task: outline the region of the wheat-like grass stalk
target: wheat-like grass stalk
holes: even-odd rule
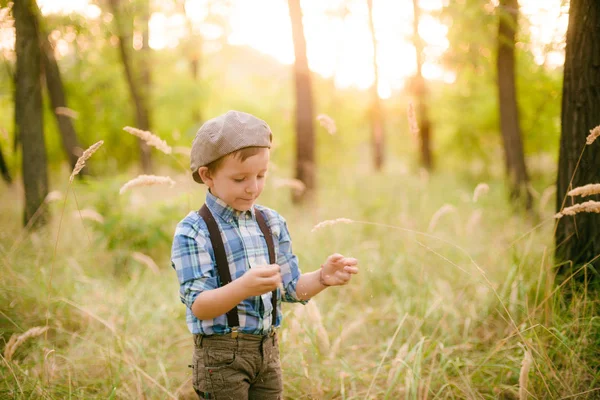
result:
[[[470,235],[474,232],[475,227],[480,223],[483,213],[482,209],[477,209],[472,212],[472,213],[467,222],[465,229],[467,234]]]
[[[407,114],[409,125],[410,130],[413,135],[416,136],[419,134],[420,130],[417,120],[415,111],[414,106],[412,102],[409,102],[407,108]]]
[[[408,343],[404,343],[397,352],[395,357],[391,362],[391,367],[387,379],[387,385],[391,385],[395,379],[396,376],[399,370],[405,366],[404,362],[408,354],[409,347]]]
[[[92,220],[102,224],[103,222],[104,224],[104,217],[96,211],[92,209],[86,208],[88,209],[83,209],[74,211],[73,214],[74,216],[78,216],[84,219]]]
[[[600,125],[592,129],[586,139],[586,143],[587,145],[591,145],[599,136],[600,138]]]
[[[329,116],[325,114],[319,114],[316,118],[320,125],[326,129],[330,135],[334,135],[337,131],[337,129],[335,121]]]
[[[72,182],[74,178],[84,167],[87,160],[103,145],[104,141],[101,140],[91,146],[83,152],[83,153],[78,159],[70,177],[70,182]]]
[[[337,355],[342,343],[353,333],[360,328],[366,324],[364,318],[358,318],[353,321],[350,325],[344,326],[339,336],[334,340],[332,345],[331,345],[329,357],[331,359],[335,359]]]
[[[555,185],[551,185],[543,191],[540,197],[539,203],[539,207],[540,211],[543,211],[547,204],[551,199],[554,195],[556,191],[556,187]]]
[[[159,270],[158,266],[154,260],[149,256],[140,252],[133,252],[132,254],[131,252],[131,257],[138,262],[148,267],[153,273],[157,275],[159,274]]]
[[[596,194],[600,194],[600,184],[589,184],[575,188],[568,192],[569,197],[570,196],[580,196],[584,197]]]
[[[311,232],[314,232],[325,227],[338,224],[341,223],[349,224],[354,222],[353,220],[346,218],[338,218],[336,219],[330,220],[326,220],[322,221],[317,224],[312,228]]]
[[[60,115],[65,116],[72,119],[77,119],[79,114],[75,111],[67,107],[56,107],[55,110],[56,115]]]
[[[431,219],[428,229],[429,232],[433,231],[433,230],[437,224],[438,220],[444,215],[455,211],[455,207],[449,204],[445,204],[441,207],[435,212]]]
[[[297,179],[280,178],[276,178],[273,180],[275,188],[287,187],[292,189],[300,193],[304,192],[306,189],[306,185],[301,181]]]
[[[529,373],[533,360],[531,354],[528,350],[525,350],[524,358],[523,358],[520,372],[519,377],[519,400],[527,400],[529,391],[527,390]]]
[[[186,146],[176,146],[172,147],[172,153],[188,156],[190,156],[191,150],[191,148]]]
[[[157,185],[162,184],[167,184],[171,187],[175,186],[175,181],[167,176],[145,175],[139,175],[139,176],[131,180],[126,183],[120,188],[119,193],[122,194],[126,191],[134,187],[143,186]]]
[[[476,187],[473,194],[473,200],[472,200],[475,204],[479,198],[481,196],[489,192],[489,187],[490,186],[485,183],[479,183]]]
[[[15,352],[21,344],[30,338],[39,336],[49,329],[48,325],[44,327],[35,327],[31,328],[22,334],[13,334],[6,345],[4,351],[4,357],[7,361],[11,360]]]
[[[322,354],[330,351],[331,346],[328,334],[323,324],[322,317],[317,305],[313,300],[305,306],[306,310],[306,314],[311,323],[311,327],[312,326],[316,328],[316,335],[319,349]]]
[[[159,150],[166,154],[172,154],[172,149],[166,142],[156,135],[149,131],[145,131],[137,128],[127,126],[123,129],[127,132],[142,139],[147,145],[154,147]]]
[[[576,204],[572,206],[564,208],[561,212],[555,214],[555,218],[559,219],[566,215],[572,216],[578,213],[585,212],[589,212],[600,213],[600,202],[596,201],[587,201],[587,202]]]
[[[45,198],[44,201],[46,203],[50,203],[61,200],[65,197],[63,195],[60,191],[56,190],[52,190],[54,191],[49,192]]]

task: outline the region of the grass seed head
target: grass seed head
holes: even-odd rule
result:
[[[104,142],[105,141],[101,140],[94,144],[84,151],[77,161],[75,166],[70,177],[70,182],[72,182],[75,176],[78,175],[85,165],[86,161],[97,151],[99,147],[101,147]]]
[[[166,154],[172,154],[172,149],[166,142],[156,135],[151,133],[150,131],[146,131],[128,126],[122,129],[126,130],[125,131],[141,139],[150,146],[154,147],[159,150]]]

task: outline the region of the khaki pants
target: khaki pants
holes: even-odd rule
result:
[[[270,336],[262,336],[239,333],[237,338],[233,338],[229,335],[218,335],[208,336],[194,335],[195,348],[192,362],[193,374],[193,386],[200,399],[267,400],[278,400],[282,399],[283,386],[277,334]]]

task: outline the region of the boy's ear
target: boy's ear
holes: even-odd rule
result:
[[[208,167],[204,166],[198,168],[198,174],[201,178],[202,180],[209,188],[213,186],[213,181],[210,173],[208,169]]]

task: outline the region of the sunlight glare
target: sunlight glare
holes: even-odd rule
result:
[[[302,1],[309,68],[325,78],[333,78],[337,87],[355,87],[363,89],[371,87],[374,77],[372,56],[373,51],[368,22],[368,9],[365,1],[359,0]],[[406,78],[413,75],[416,69],[415,50],[411,43],[413,6],[411,1],[392,1],[374,0],[373,14],[378,53],[379,92],[383,98],[404,87]],[[232,30],[227,41],[233,45],[247,45],[288,65],[294,62],[294,52],[288,8],[286,1],[262,0],[248,1],[232,0],[228,21]],[[537,63],[555,67],[564,64],[564,36],[568,22],[567,7],[561,5],[562,0],[520,0],[521,11],[530,21],[531,48]],[[419,0],[422,13],[418,31],[426,44],[423,74],[426,79],[454,82],[457,75],[438,64],[438,60],[449,47],[448,27],[429,14],[438,11],[451,0]],[[162,9],[152,14],[150,22],[150,46],[155,49],[177,46],[189,33],[186,19],[173,4],[160,2]],[[206,22],[210,0],[184,0],[185,15],[191,19],[193,32],[200,32],[205,40],[204,51],[216,45],[215,41],[223,35],[223,27]],[[90,18],[99,18],[102,10],[88,0],[37,0],[44,14],[76,12]],[[14,49],[14,29],[1,29],[0,42],[3,49]],[[559,43],[551,49],[543,50],[550,43]],[[498,1],[489,0],[491,8]],[[61,54],[65,47],[61,44]],[[342,6],[347,7],[347,14]]]

